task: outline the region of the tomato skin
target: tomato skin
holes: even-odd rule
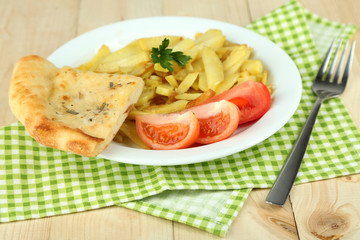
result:
[[[136,117],[136,128],[139,136],[147,145],[153,149],[162,150],[178,149],[185,148],[190,146],[195,142],[199,135],[200,129],[199,122],[195,115],[191,112],[186,112],[184,113],[175,113],[163,115],[162,114],[158,114],[140,115]]]
[[[271,102],[271,95],[267,87],[263,83],[252,81],[247,81],[207,100],[203,104],[214,102],[222,100],[227,100],[237,105],[240,111],[240,119],[239,124],[245,123],[251,121],[259,119],[261,117],[269,110]]]
[[[196,143],[204,144],[208,144],[220,141],[225,139],[232,135],[237,128],[240,117],[240,112],[237,106],[229,101],[222,100],[218,102],[214,102],[202,105],[196,106],[192,108],[188,109],[188,111],[192,111],[198,119],[200,127],[200,132],[199,136],[196,141]]]

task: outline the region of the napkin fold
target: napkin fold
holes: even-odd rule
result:
[[[252,189],[271,187],[278,173],[303,126],[315,100],[315,96],[311,93],[311,85],[325,52],[334,36],[349,39],[356,30],[356,26],[335,23],[319,17],[302,8],[297,1],[293,0],[248,25],[247,28],[267,37],[287,52],[296,64],[301,74],[303,82],[303,93],[301,102],[295,114],[283,128],[266,140],[247,150],[219,159],[207,162],[176,166],[143,166],[120,163],[100,158],[88,158],[42,146],[32,139],[20,123],[16,123],[0,128],[0,222],[5,222],[65,214],[116,205],[190,225],[223,237]],[[360,134],[340,98],[338,98],[324,103],[321,109],[295,184],[332,178],[360,172]]]

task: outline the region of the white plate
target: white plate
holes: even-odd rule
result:
[[[264,64],[265,69],[269,70],[269,79],[275,86],[273,102],[268,112],[259,120],[245,127],[239,128],[233,136],[220,142],[203,146],[179,150],[146,150],[127,145],[112,142],[99,157],[115,161],[134,164],[149,165],[175,165],[201,162],[223,157],[246,149],[265,140],[279,130],[289,120],[296,110],[301,98],[302,85],[300,75],[296,66],[288,55],[279,47],[267,39],[253,32],[239,26],[223,22],[206,19],[187,17],[151,17],[124,21],[104,26],[84,34],[70,41],[55,51],[48,59],[59,67],[66,65],[76,67],[88,60],[95,54],[102,44],[108,45],[112,51],[118,49],[135,39],[166,34],[183,36],[193,38],[196,32],[203,32],[212,28],[220,29],[228,40],[238,43],[245,43],[254,48],[255,57],[261,60]]]

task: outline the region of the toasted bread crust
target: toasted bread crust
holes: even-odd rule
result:
[[[73,116],[59,106],[52,106],[59,103],[52,100],[54,91],[58,91],[61,86],[60,87],[54,83],[54,79],[59,76],[59,69],[55,67],[52,63],[38,56],[33,55],[22,58],[16,63],[10,83],[9,96],[9,102],[12,112],[25,127],[29,134],[38,142],[49,147],[72,152],[84,156],[92,157],[96,156],[106,148],[113,138],[127,115],[126,111],[130,106],[136,102],[142,91],[143,83],[141,78],[129,76],[117,76],[117,80],[122,79],[136,83],[131,86],[125,91],[130,93],[128,96],[117,96],[115,93],[116,102],[122,105],[113,111],[115,116],[110,119],[106,116],[97,122],[95,120],[90,123],[83,123],[84,120],[77,114]],[[99,74],[99,84],[102,84],[104,75]],[[74,70],[74,76],[84,74]],[[94,72],[91,76],[96,82],[96,76]],[[67,117],[68,121],[63,121],[61,116]],[[60,91],[64,91],[64,97],[69,93],[64,90],[60,89]],[[59,116],[57,116],[59,109],[63,111]],[[81,81],[74,77],[74,81]],[[69,82],[73,78],[67,78]],[[98,88],[97,84],[94,89]],[[71,86],[71,82],[67,83]]]

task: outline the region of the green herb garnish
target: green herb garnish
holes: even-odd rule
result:
[[[98,113],[102,112],[107,104],[106,103],[105,101],[103,104],[102,102],[102,105],[97,109],[99,110]]]
[[[116,87],[120,87],[123,85],[121,83],[115,84],[115,86],[113,82],[110,82],[110,89],[115,89]]]
[[[80,114],[79,113],[73,110],[69,109],[67,109],[66,112],[74,115]]]
[[[169,44],[169,39],[165,38],[164,38],[161,45],[157,48],[152,48],[151,54],[151,58],[154,64],[155,63],[159,63],[164,69],[168,69],[171,72],[175,71],[174,70],[171,61],[175,61],[180,67],[185,67],[186,63],[192,58],[190,56],[184,55],[184,53],[180,51],[173,52],[172,49],[167,48]]]

